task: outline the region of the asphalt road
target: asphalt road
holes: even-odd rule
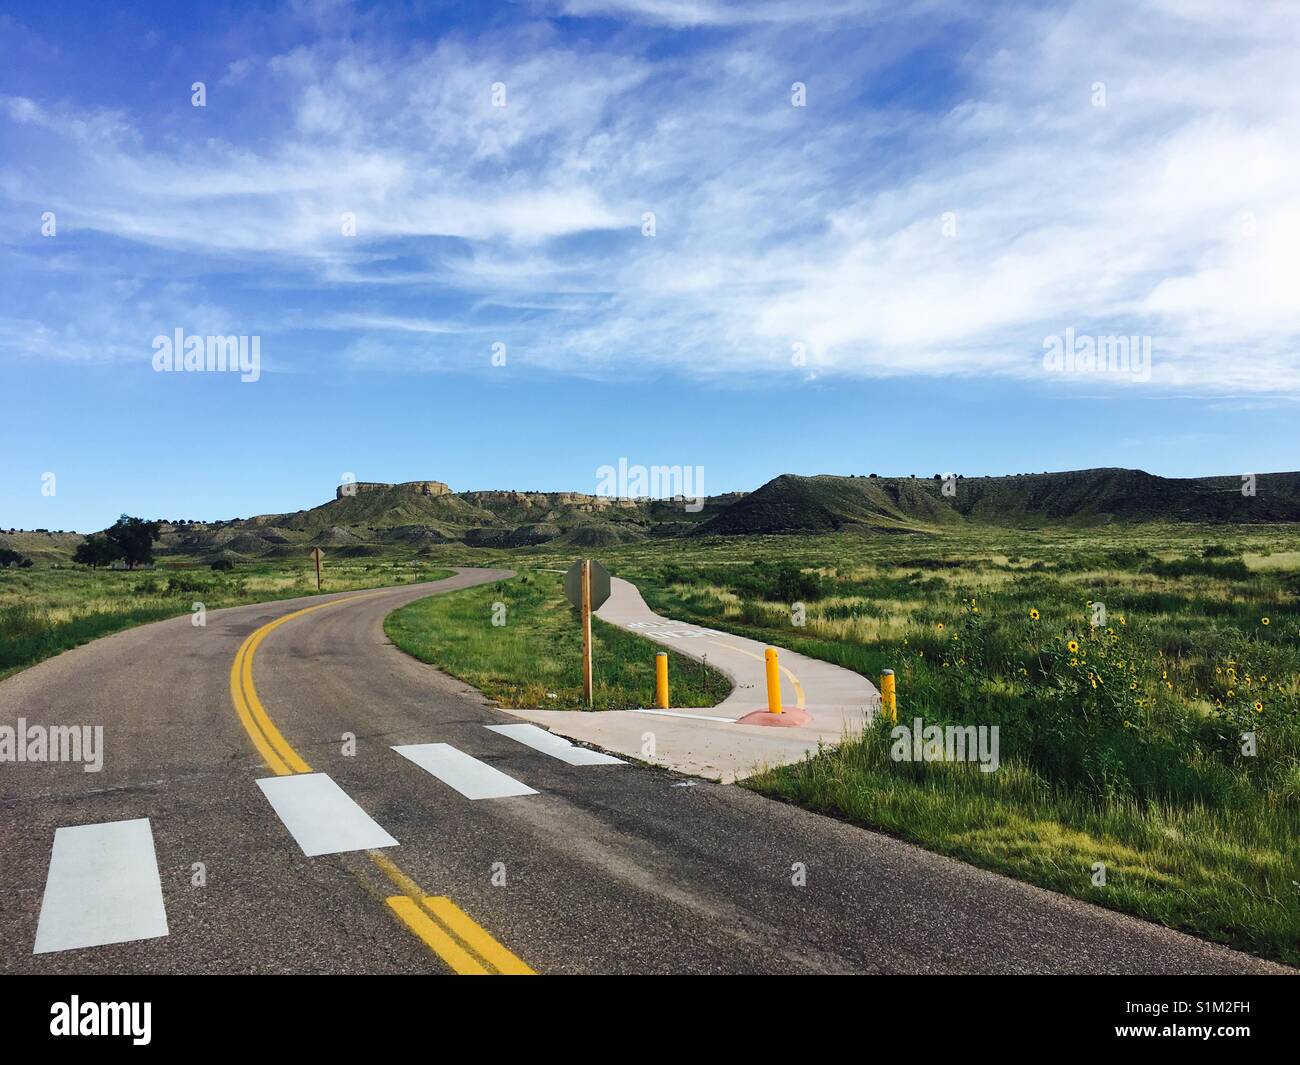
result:
[[[489,969],[523,965],[540,973],[1061,972],[1165,973],[1277,971],[1255,959],[929,854],[912,846],[727,787],[636,765],[572,765],[483,726],[519,721],[491,707],[476,692],[403,655],[382,634],[383,616],[412,599],[507,576],[504,571],[467,570],[433,584],[229,609],[212,613],[202,629],[183,618],[134,629],[68,652],[0,683],[0,724],[103,724],[104,770],[85,774],[79,764],[0,763],[0,971],[15,973],[441,973],[473,962]],[[135,941],[33,953],[43,903],[50,934],[69,934],[69,918],[45,897],[56,829],[146,818],[152,834],[168,934]],[[260,637],[251,669],[260,704],[287,746],[313,771],[326,774],[399,844],[308,858],[257,782],[301,776],[290,767],[272,773],[236,709],[230,668],[247,640],[270,621],[331,599],[347,600],[293,617]],[[444,743],[534,789],[532,794],[471,800],[391,747]],[[449,948],[437,925],[409,896],[443,898],[442,926],[465,933]],[[94,901],[104,885],[91,877],[77,889]],[[806,885],[792,884],[794,863],[806,867]],[[356,736],[355,754],[343,752],[346,733]]]

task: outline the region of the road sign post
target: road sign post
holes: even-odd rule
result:
[[[573,564],[565,574],[564,587],[566,597],[580,611],[583,636],[583,659],[582,668],[585,705],[590,709],[593,704],[593,688],[591,614],[608,600],[610,593],[610,575],[598,562],[587,559]]]
[[[322,586],[321,565],[324,555],[320,548],[316,546],[313,550],[310,556],[314,560],[318,591],[320,591]]]
[[[593,705],[592,645],[591,632],[591,560],[584,560],[582,576],[582,604],[583,648],[583,683],[585,704],[590,710]]]

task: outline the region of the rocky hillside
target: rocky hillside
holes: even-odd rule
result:
[[[307,546],[320,546],[337,555],[353,556],[379,553],[391,547],[419,548],[456,541],[474,547],[525,547],[554,542],[582,547],[601,547],[653,537],[666,538],[687,534],[741,497],[737,494],[709,498],[700,513],[687,512],[682,502],[620,499],[586,494],[506,491],[453,492],[440,482],[423,481],[389,485],[370,482],[338,487],[334,499],[313,509],[226,522],[173,528],[165,525],[158,554],[191,555],[207,559],[297,555]]]
[[[1279,523],[1300,521],[1300,473],[1258,474],[1253,497],[1242,496],[1242,478],[1169,479],[1134,470],[1108,468],[1076,471],[996,477],[958,478],[951,494],[946,494],[939,479],[780,475],[696,529],[698,535],[745,535],[852,530],[893,531],[918,530],[968,522],[1030,528],[1052,525],[1088,526],[1119,522]]]

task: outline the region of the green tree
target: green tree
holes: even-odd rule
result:
[[[103,533],[116,547],[125,561],[128,569],[134,569],[137,565],[153,563],[152,544],[160,538],[160,522],[152,522],[122,514],[114,525]]]
[[[85,536],[74,552],[73,561],[96,568],[108,565],[122,556],[121,552],[116,543],[110,540],[104,532]]]

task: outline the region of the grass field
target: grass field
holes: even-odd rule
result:
[[[209,609],[315,594],[314,567],[308,562],[244,562],[231,571],[215,571],[205,568],[126,571],[94,570],[79,567],[0,569],[0,678],[87,641],[136,625],[189,613],[199,601]],[[326,560],[324,592],[435,580],[450,575],[449,570],[424,562],[389,559],[339,560]]]
[[[559,574],[526,571],[511,580],[417,601],[391,614],[384,625],[391,640],[405,651],[475,686],[503,706],[582,710],[581,629],[578,614],[564,597]],[[654,706],[654,655],[663,647],[593,618],[593,703],[596,710],[637,708]],[[731,692],[731,682],[722,674],[669,650],[671,690],[675,706],[713,706]]]

